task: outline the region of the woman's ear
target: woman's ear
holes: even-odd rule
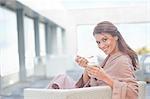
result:
[[[118,40],[118,36],[116,36],[114,37],[116,41]]]

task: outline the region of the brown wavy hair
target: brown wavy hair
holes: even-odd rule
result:
[[[133,67],[134,67],[134,71],[135,70],[138,68],[139,64],[138,57],[135,51],[131,49],[125,41],[121,34],[118,30],[116,26],[110,22],[108,21],[105,21],[101,22],[98,24],[97,25],[94,29],[93,34],[94,36],[96,34],[107,33],[113,36],[113,37],[116,36],[118,37],[118,47],[120,51],[126,54],[131,58]]]

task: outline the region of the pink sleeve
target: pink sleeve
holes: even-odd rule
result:
[[[52,89],[52,85],[55,84],[57,84],[58,85],[60,89],[66,89],[75,88],[75,81],[66,74],[61,74],[59,75],[58,75],[49,83],[48,88],[51,89]]]
[[[115,65],[116,65],[114,69],[118,71],[113,73],[116,74],[115,79],[114,77],[113,90],[112,99],[137,99],[138,86],[133,74],[134,72],[132,68],[132,64],[129,58],[122,58],[124,59],[120,59]]]
[[[113,88],[112,99],[125,99],[126,97],[127,85],[128,84],[124,82],[120,82],[116,80],[114,80]]]
[[[77,81],[75,85],[76,87],[77,88],[90,87],[90,78],[84,85],[83,78],[83,73],[81,77],[78,81]]]

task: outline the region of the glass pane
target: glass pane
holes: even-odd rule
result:
[[[63,52],[63,45],[62,47],[63,42],[62,39],[63,41],[62,37],[62,33],[61,28],[57,27],[57,46],[58,54],[62,54]]]
[[[45,25],[42,23],[40,23],[39,28],[40,26],[39,30],[40,44],[40,54],[41,56],[45,56],[46,55],[45,42]]]
[[[134,50],[144,47],[149,47],[150,45],[150,40],[147,38],[150,38],[150,36],[148,36],[149,33],[147,32],[150,32],[150,28],[147,27],[150,27],[150,23],[140,23],[138,24],[118,24],[118,28],[124,38],[127,42],[129,46],[133,48]]]
[[[13,12],[0,7],[0,60],[1,76],[3,76],[8,75],[14,73],[19,72],[19,64],[18,47],[18,43],[17,28],[16,13]]]
[[[29,76],[33,74],[34,72],[34,64],[35,50],[35,40],[34,31],[34,27],[33,20],[27,17],[24,18],[25,28],[25,61],[27,72],[27,76]]]

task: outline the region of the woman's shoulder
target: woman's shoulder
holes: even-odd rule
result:
[[[130,60],[130,57],[126,54],[122,52],[118,52],[114,54],[109,57],[109,60],[114,60],[119,61]]]
[[[130,59],[129,55],[128,55],[124,53],[123,52],[120,56],[120,59]]]
[[[123,65],[130,65],[131,64],[131,60],[129,56],[128,55],[121,52],[119,52],[109,57],[108,62],[107,60],[106,65],[111,65],[112,67],[112,65],[116,66],[120,65],[118,66]]]
[[[120,63],[123,63],[121,62],[126,63],[131,63],[131,58],[129,57],[130,56],[124,53],[121,53],[119,57],[118,57],[116,61]]]

